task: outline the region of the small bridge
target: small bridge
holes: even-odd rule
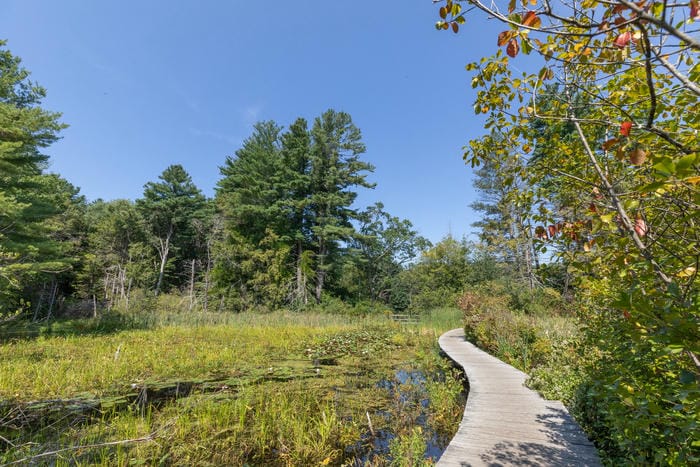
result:
[[[439,338],[439,345],[448,356],[464,369],[469,382],[469,392],[463,419],[456,434],[438,462],[437,466],[487,466],[491,467],[511,465],[542,466],[600,466],[601,462],[595,448],[561,402],[545,400],[535,392],[523,386],[527,375],[467,342],[462,329],[455,329],[447,332]]]

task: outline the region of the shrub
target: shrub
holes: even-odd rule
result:
[[[426,443],[422,435],[422,431],[420,427],[415,427],[410,433],[398,436],[390,442],[390,452],[392,459],[392,465],[399,467],[412,467],[416,466],[429,465],[424,458],[424,454],[427,447]]]

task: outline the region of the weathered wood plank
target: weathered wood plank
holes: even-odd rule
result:
[[[438,466],[496,466],[517,465],[540,466],[601,466],[600,460],[594,447],[560,401],[548,401],[524,386],[527,375],[481,350],[465,340],[462,328],[444,333],[439,339],[439,345],[446,354],[464,369],[469,382],[469,393],[464,415],[457,433],[438,462]]]

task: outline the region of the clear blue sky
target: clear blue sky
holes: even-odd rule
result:
[[[64,121],[70,125],[60,142],[50,147],[51,169],[74,183],[89,200],[139,197],[146,182],[155,179],[169,164],[181,163],[206,194],[212,197],[222,163],[250,133],[253,122],[270,119],[287,126],[298,116],[311,120],[329,108],[347,111],[361,130],[368,150],[363,158],[377,167],[370,179],[378,184],[375,190],[362,192],[357,202],[361,207],[381,200],[390,214],[411,220],[421,234],[436,242],[450,231],[457,237],[471,233],[475,214],[467,207],[474,199],[469,168],[461,161],[462,148],[470,138],[482,134],[481,122],[471,111],[474,96],[464,64],[495,51],[499,25],[473,19],[457,34],[436,31],[437,7],[429,0],[408,0],[400,2],[354,1],[175,1],[1,0],[0,5],[0,36],[49,93],[43,107],[62,112]]]

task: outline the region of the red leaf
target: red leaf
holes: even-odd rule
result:
[[[516,0],[509,0],[509,3],[508,12],[511,13],[515,10],[516,4]]]
[[[502,31],[504,32],[499,33],[498,37],[497,44],[500,47],[506,44],[511,37],[512,34],[511,31]]]
[[[632,38],[632,33],[628,31],[617,36],[617,37],[614,42],[614,45],[619,48],[624,48],[628,45]]]
[[[525,26],[537,29],[541,26],[541,21],[539,17],[532,11],[528,11],[525,15],[521,23]]]
[[[623,311],[623,315],[625,319],[629,320],[631,318],[631,314],[626,310],[621,310]]]
[[[506,50],[506,53],[512,58],[516,57],[519,51],[519,47],[518,43],[516,39],[511,39],[508,43]]]
[[[621,124],[620,129],[620,133],[624,136],[629,136],[633,123],[629,121],[625,121]]]
[[[628,8],[627,6],[622,4],[617,4],[612,10],[612,14],[618,14]]]
[[[700,20],[700,6],[697,0],[691,0],[690,5],[690,17],[694,20]]]
[[[451,22],[452,30],[455,34],[458,33],[459,29],[459,26],[457,22]]]
[[[550,238],[553,238],[556,234],[557,229],[556,228],[554,225],[550,225],[549,227],[548,225],[548,233]]]

